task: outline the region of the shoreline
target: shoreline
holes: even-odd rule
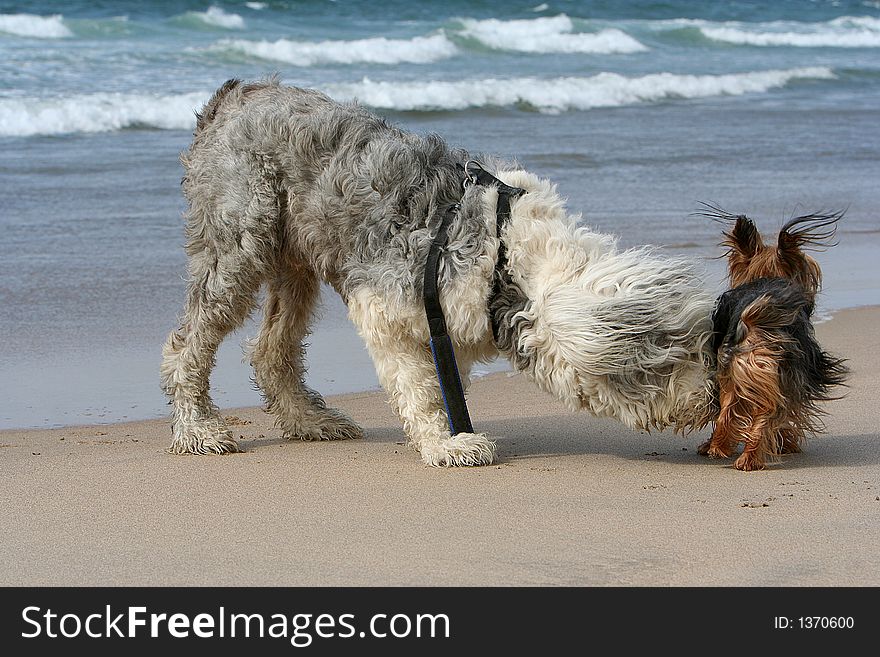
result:
[[[78,428],[120,426],[167,419],[169,415],[151,415],[122,420],[112,420],[105,422],[75,422],[67,424],[54,423],[50,426],[33,425],[0,427],[0,441],[4,433],[16,432],[58,430]],[[472,374],[472,383],[490,377],[517,375],[511,368],[507,361],[500,357],[490,364],[475,364],[474,371],[481,374]],[[832,321],[839,313],[847,311],[869,310],[880,307],[878,304],[866,303],[866,304],[834,309],[824,310],[820,307],[813,322],[816,327]],[[385,394],[377,381],[374,386],[368,388],[339,393],[332,393],[325,395],[326,400],[342,399],[352,396],[367,394]],[[234,414],[252,410],[260,410],[263,405],[238,405],[222,406],[221,400],[217,400],[224,413]],[[229,340],[223,345],[225,349],[231,349],[233,340]],[[368,363],[367,367],[372,367],[372,363]],[[372,374],[372,370],[367,374]]]
[[[499,458],[495,465],[473,468],[428,468],[405,442],[400,424],[380,391],[327,397],[365,427],[364,440],[310,443],[283,440],[267,414],[257,407],[223,410],[246,452],[224,456],[185,457],[166,454],[170,434],[166,419],[54,429],[0,431],[1,490],[7,502],[0,513],[0,585],[223,586],[472,585],[483,586],[880,586],[880,557],[874,548],[880,539],[880,436],[876,421],[880,360],[873,344],[880,306],[842,311],[815,328],[824,349],[849,360],[852,373],[842,398],[828,403],[827,433],[808,440],[802,454],[787,455],[764,471],[736,472],[730,460],[710,460],[695,453],[709,430],[684,435],[630,431],[617,422],[568,411],[521,375],[492,374],[474,382],[468,401],[475,426],[497,440]]]

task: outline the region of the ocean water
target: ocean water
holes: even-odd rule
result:
[[[819,312],[880,302],[880,212],[880,2],[864,0],[754,2],[606,1],[565,2],[403,1],[129,2],[120,1],[0,2],[0,428],[53,426],[160,417],[167,411],[158,380],[161,345],[183,305],[185,267],[179,153],[189,144],[196,109],[229,77],[255,79],[278,73],[285,83],[318,88],[338,99],[358,99],[405,129],[441,134],[454,145],[511,159],[554,182],[584,223],[618,235],[623,246],[651,243],[694,259],[704,270],[708,288],[721,291],[720,226],[694,215],[704,200],[753,217],[768,232],[802,212],[847,208],[835,248],[816,254],[827,276]],[[371,363],[337,296],[327,290],[311,342],[309,383],[326,394],[367,389],[377,386]],[[253,320],[223,343],[213,379],[214,398],[225,408],[260,403],[239,347],[256,329]],[[499,361],[480,371],[506,369]]]

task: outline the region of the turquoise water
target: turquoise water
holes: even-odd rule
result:
[[[827,274],[820,312],[880,302],[880,282],[874,262],[880,241],[880,2],[460,2],[5,2],[0,0],[0,366],[0,427],[47,426],[163,416],[165,409],[157,374],[163,337],[174,326],[184,295],[179,152],[188,145],[196,110],[227,77],[257,78],[276,73],[287,83],[316,87],[339,99],[357,99],[406,129],[443,134],[453,145],[507,157],[554,181],[586,223],[619,235],[623,246],[652,243],[695,258],[706,270],[707,287],[721,289],[717,225],[692,215],[705,200],[752,216],[770,232],[795,213],[848,207],[835,248],[817,255]],[[329,292],[309,352],[311,385],[328,394],[374,388],[376,375],[338,300]],[[259,403],[238,345],[255,330],[252,322],[223,344],[214,381],[217,401],[226,407]]]

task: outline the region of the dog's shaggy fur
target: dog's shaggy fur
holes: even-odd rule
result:
[[[688,428],[706,425],[713,413],[711,299],[688,261],[664,257],[647,248],[618,251],[613,237],[578,226],[578,217],[569,215],[553,184],[518,168],[499,165],[494,173],[504,182],[527,191],[511,202],[511,215],[500,237],[507,249],[508,269],[499,290],[492,290],[500,240],[496,236],[496,186],[461,186],[468,152],[448,147],[437,135],[417,136],[394,127],[355,104],[339,104],[317,91],[281,86],[275,79],[256,83],[226,82],[200,113],[191,148],[180,157],[185,169],[183,189],[189,203],[187,232],[189,263],[188,298],[180,329],[171,333],[164,347],[162,382],[172,406],[172,453],[236,452],[237,446],[209,396],[209,376],[218,344],[253,310],[261,284],[266,288],[264,319],[251,353],[255,379],[286,437],[308,440],[360,437],[362,431],[341,412],[326,407],[320,395],[304,385],[304,342],[323,280],[343,297],[411,442],[429,465],[479,465],[493,462],[496,444],[484,434],[450,435],[429,346],[428,328],[421,297],[426,255],[446,206],[461,202],[438,273],[441,302],[464,381],[472,364],[501,354],[571,408],[616,418],[633,428]],[[500,328],[493,337],[492,318]]]
[[[719,414],[710,440],[699,446],[698,453],[716,458],[730,457],[739,443],[744,443],[743,451],[734,463],[736,469],[747,471],[763,469],[768,461],[783,453],[799,452],[807,434],[823,430],[821,418],[825,411],[821,403],[832,399],[831,389],[844,383],[848,371],[842,360],[824,352],[815,337],[811,320],[822,279],[821,269],[815,259],[803,252],[804,248],[823,248],[829,246],[842,213],[805,215],[786,222],[774,243],[766,244],[751,219],[743,215],[735,216],[711,205],[706,215],[716,220],[733,223],[733,227],[724,234],[731,288],[720,297],[712,319],[716,329],[717,372],[716,377],[719,402]]]

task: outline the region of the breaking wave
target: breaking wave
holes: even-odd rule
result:
[[[709,40],[736,45],[802,47],[853,48],[871,48],[880,47],[880,19],[867,16],[843,16],[827,22],[814,23],[787,21],[760,23],[729,22],[719,23],[699,20],[681,19],[665,22],[680,26],[696,28],[702,36]]]
[[[560,16],[518,20],[475,19],[463,18],[434,34],[413,37],[408,39],[379,37],[350,40],[301,41],[282,38],[275,41],[261,40],[225,39],[208,49],[213,52],[225,52],[303,67],[326,64],[370,64],[429,63],[453,57],[468,49],[477,48],[538,54],[547,53],[611,54],[641,52],[648,48],[618,28],[606,28],[596,32],[576,32],[573,20],[564,14]]]
[[[337,98],[356,98],[364,104],[375,108],[403,111],[459,110],[496,106],[522,106],[542,112],[554,113],[563,111],[622,106],[673,99],[682,99],[764,92],[784,86],[794,79],[830,79],[836,76],[827,66],[722,75],[683,75],[661,73],[632,78],[613,73],[601,73],[591,77],[487,79],[444,82],[384,82],[365,79],[359,83],[328,85],[328,93]]]
[[[73,36],[73,32],[65,25],[61,15],[42,16],[30,14],[0,14],[0,33],[8,34],[25,37],[51,39],[65,38]]]
[[[274,41],[224,40],[214,46],[213,50],[231,52],[257,58],[282,62],[303,67],[321,64],[346,64],[363,63],[386,64],[411,63],[428,63],[455,56],[458,52],[457,47],[443,34],[406,39],[391,39],[380,37],[346,41],[333,41],[310,42],[281,39]]]
[[[215,6],[210,6],[205,12],[188,12],[175,18],[176,21],[185,25],[190,25],[231,30],[239,30],[245,28],[245,21],[240,15],[233,13],[226,12],[222,8]]]
[[[557,53],[608,54],[642,52],[648,49],[643,44],[619,29],[607,28],[595,33],[575,32],[574,22],[565,13],[557,16],[532,19],[509,20],[487,19],[483,20],[467,19],[460,19],[463,28],[460,34],[465,37],[470,38],[491,49],[531,53]]]
[[[100,132],[139,127],[162,129],[192,129],[195,124],[195,110],[200,108],[210,97],[210,92],[174,95],[158,95],[102,93],[79,95],[56,99],[0,99],[0,136],[19,136],[52,135],[81,132]]]

